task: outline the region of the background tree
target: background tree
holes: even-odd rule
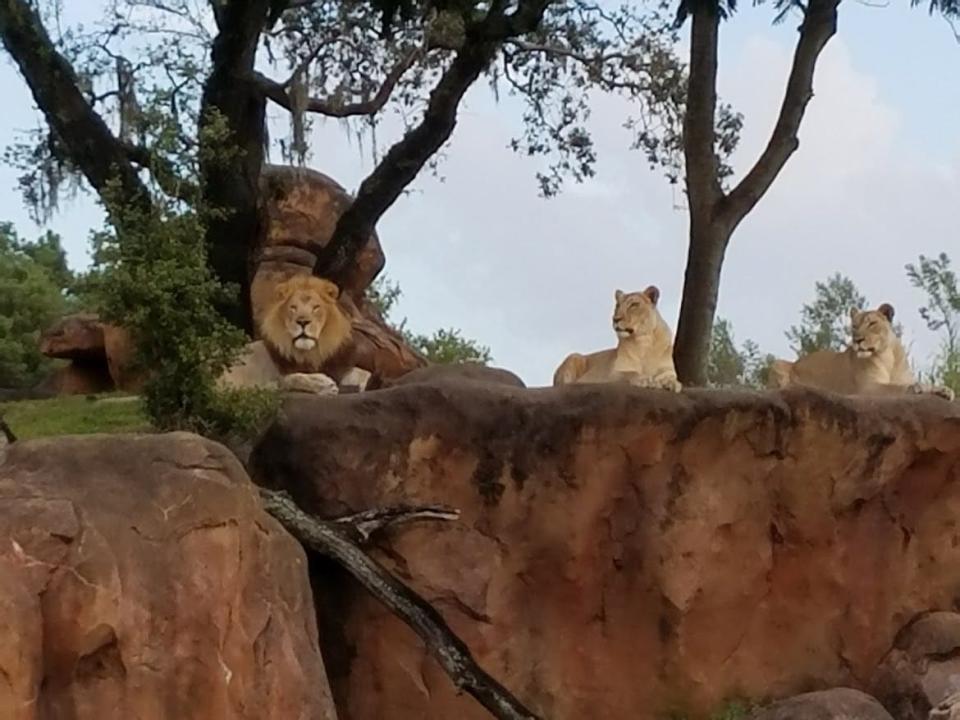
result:
[[[800,325],[792,326],[786,333],[786,338],[790,341],[792,350],[799,355],[805,355],[820,350],[828,350],[841,351],[849,345],[850,335],[850,308],[866,309],[866,299],[849,277],[836,273],[825,281],[816,283],[814,301],[802,306]]]
[[[917,264],[908,264],[906,268],[908,277],[913,285],[927,293],[927,304],[919,309],[920,314],[929,329],[940,335],[940,347],[929,372],[930,382],[948,386],[960,394],[960,285],[949,258],[944,252],[935,258],[929,258],[921,255]]]
[[[770,364],[773,360],[773,355],[761,353],[758,345],[750,339],[746,340],[741,348],[737,347],[731,322],[719,317],[713,327],[710,353],[708,359],[708,384],[712,387],[745,387],[760,389],[765,387]]]
[[[736,10],[735,0],[680,0],[677,10],[678,25],[690,21],[689,68],[682,139],[689,220],[689,247],[675,348],[675,360],[680,380],[685,384],[702,385],[706,379],[711,332],[717,304],[723,260],[733,232],[766,193],[799,145],[798,133],[807,106],[813,95],[814,72],[821,53],[836,31],[840,0],[775,0],[778,21],[796,13],[800,16],[797,41],[784,95],[774,129],[758,160],[729,191],[724,187],[723,144],[716,131],[718,113],[717,104],[718,49],[721,22]],[[930,0],[929,9],[954,18],[960,15],[959,0]]]
[[[412,333],[406,326],[406,317],[398,323],[391,317],[391,312],[402,294],[399,285],[390,281],[386,276],[382,274],[368,290],[368,297],[386,320],[394,325],[408,343],[427,358],[431,363],[447,364],[463,362],[474,362],[486,365],[492,362],[492,356],[489,348],[471,339],[463,337],[461,331],[453,328],[436,330],[430,335]]]
[[[49,370],[52,363],[39,352],[38,339],[40,329],[46,327],[67,310],[68,302],[67,293],[72,277],[67,269],[59,237],[49,233],[34,243],[22,241],[9,223],[1,223],[0,228],[0,388],[24,388],[34,386]]]

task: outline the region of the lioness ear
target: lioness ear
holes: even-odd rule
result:
[[[888,303],[884,303],[879,306],[878,311],[886,317],[888,321],[892,322],[894,317],[895,313],[893,306]]]
[[[853,322],[856,322],[861,314],[861,311],[857,308],[850,308],[850,317]]]
[[[618,304],[619,303],[621,302],[624,296],[624,292],[618,289],[616,290],[615,291],[615,300]]]
[[[655,286],[651,285],[644,290],[643,294],[647,296],[655,306],[657,304],[660,296],[660,290]]]

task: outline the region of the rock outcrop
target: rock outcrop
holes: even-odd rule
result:
[[[213,720],[336,720],[316,640],[316,621],[302,548],[260,509],[256,493],[237,460],[221,446],[185,433],[159,436],[109,436],[18,442],[0,449],[0,716],[4,720]]]
[[[461,522],[410,527],[388,539],[378,557],[436,605],[489,671],[528,704],[552,719],[647,720],[674,712],[703,717],[731,697],[778,698],[827,687],[867,688],[900,629],[922,611],[952,608],[960,589],[960,405],[930,398],[841,400],[798,389],[781,394],[702,392],[669,393],[614,386],[521,390],[493,383],[409,384],[376,392],[322,399],[293,399],[251,456],[253,474],[261,483],[288,490],[308,511],[331,515],[400,503],[445,503],[462,509]],[[320,634],[341,716],[350,720],[480,720],[487,716],[469,697],[459,695],[409,630],[372,600],[335,576],[317,576],[326,617],[337,616]]]
[[[879,702],[862,692],[848,688],[837,688],[828,690],[802,694],[776,703],[753,716],[752,720],[894,720]]]
[[[927,720],[931,710],[960,692],[960,614],[952,612],[934,612],[919,617],[897,635],[893,648],[881,665],[872,684],[875,693],[893,713],[898,720]]]
[[[41,333],[39,344],[41,353],[50,358],[68,360],[68,364],[56,371],[41,387],[53,394],[65,395],[97,393],[115,390],[138,391],[142,385],[142,376],[133,367],[134,348],[128,333],[123,329],[104,323],[96,313],[78,313],[65,316]]]

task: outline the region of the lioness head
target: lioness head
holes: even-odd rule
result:
[[[658,314],[656,308],[660,293],[656,286],[651,286],[641,292],[635,292],[625,293],[620,290],[615,290],[615,306],[612,323],[616,335],[621,339],[650,335],[658,325]]]
[[[853,307],[850,312],[852,335],[851,345],[857,357],[867,358],[885,351],[896,338],[892,325],[894,314],[894,308],[890,305],[885,303],[875,310],[862,311]]]
[[[351,323],[338,304],[339,288],[331,282],[311,275],[297,275],[280,282],[274,289],[273,302],[262,315],[260,331],[264,340],[283,356],[298,363],[317,368],[321,362],[334,353],[350,337]]]

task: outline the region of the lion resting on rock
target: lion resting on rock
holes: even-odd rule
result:
[[[878,309],[865,311],[851,309],[852,343],[842,352],[825,350],[812,353],[795,361],[775,360],[771,367],[768,386],[772,388],[783,388],[795,385],[807,386],[844,394],[897,395],[910,393],[919,394],[933,394],[952,400],[954,395],[949,388],[916,383],[904,349],[892,326],[894,307],[883,303]]]
[[[654,285],[641,292],[625,293],[617,289],[615,293],[615,306],[612,323],[618,339],[618,347],[585,355],[573,353],[563,361],[554,374],[554,386],[581,383],[627,382],[635,386],[667,389],[678,393],[681,389],[673,361],[673,344],[671,331],[657,309],[660,292]]]
[[[267,384],[280,381],[283,376],[323,373],[339,383],[355,369],[353,361],[352,322],[338,302],[339,289],[333,282],[310,275],[294,275],[276,284],[256,320],[262,342],[251,343],[242,360],[225,374],[223,383],[234,386]]]

